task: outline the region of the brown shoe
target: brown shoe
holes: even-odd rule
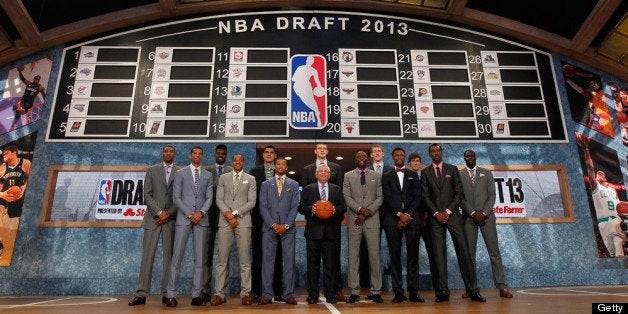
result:
[[[209,303],[213,306],[218,306],[226,302],[226,299],[221,298],[220,296],[216,296],[214,300]]]
[[[241,300],[242,300],[242,305],[251,305],[252,303],[250,297],[245,295],[246,296],[243,296]]]
[[[462,298],[470,298],[470,296],[468,292],[464,292],[462,295]]]
[[[286,303],[289,304],[293,305],[297,305],[297,303],[296,299],[292,296],[286,299]]]
[[[340,302],[346,302],[347,298],[342,292],[343,291],[338,291],[336,294],[336,299]]]
[[[272,303],[272,299],[270,299],[264,296],[265,297],[262,297],[258,303],[260,305],[264,305]]]
[[[513,294],[509,292],[510,291],[506,288],[502,289],[500,289],[500,297],[505,298],[513,298]]]

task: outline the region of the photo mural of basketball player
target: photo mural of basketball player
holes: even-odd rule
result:
[[[594,141],[582,134],[576,133],[576,141],[579,147],[584,179],[588,186],[588,196],[598,247],[598,253],[600,257],[626,257],[626,235],[621,226],[621,219],[618,214],[618,210],[628,206],[623,178],[618,167],[619,163],[616,151],[605,146],[598,142]]]
[[[291,102],[291,115],[290,120],[293,127],[299,129],[322,129],[327,123],[326,61],[324,57],[319,55],[296,55],[291,58],[291,79],[292,83]]]
[[[46,86],[48,85],[52,64],[52,58],[46,58],[26,64],[21,65],[9,71],[2,99],[0,103],[0,132],[5,133],[39,120],[42,112],[46,94]]]
[[[613,101],[617,110],[617,118],[620,128],[621,139],[624,146],[628,146],[628,86],[622,86],[614,82],[610,82],[609,85],[610,90]]]
[[[31,164],[37,136],[37,131],[26,136],[5,144],[0,147],[3,161],[0,165],[0,266],[10,266],[14,245],[19,224],[23,209],[24,197],[28,184],[28,179],[30,174]]]
[[[610,137],[614,137],[607,101],[599,76],[586,71],[567,63],[563,63],[562,70],[565,80],[565,84],[573,121],[577,122]]]

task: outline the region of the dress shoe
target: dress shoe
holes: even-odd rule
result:
[[[162,296],[162,304],[166,304],[168,300],[168,298],[164,296]]]
[[[176,299],[177,298],[168,298],[167,302],[165,303],[166,305],[166,307],[176,307],[178,303]]]
[[[246,295],[242,297],[241,301],[242,305],[250,305],[252,304],[251,300],[249,296]]]
[[[381,296],[381,294],[371,294],[366,297],[367,300],[371,300],[376,303],[382,303],[384,302]]]
[[[338,300],[336,301],[345,302],[347,301],[347,297],[341,292],[343,291],[337,291],[335,298]]]
[[[206,301],[205,303],[204,298],[199,296],[199,297],[192,298],[191,303],[191,305],[196,306],[204,306],[206,305]]]
[[[505,298],[513,298],[513,294],[509,292],[510,291],[506,288],[502,289],[500,289],[500,297]]]
[[[409,301],[414,302],[424,303],[425,302],[424,298],[423,298],[418,294],[410,294],[409,299]]]
[[[272,303],[272,299],[268,299],[270,298],[263,296],[265,297],[262,297],[258,303],[260,305],[264,305]]]
[[[203,293],[202,297],[203,299],[203,301],[207,302],[205,303],[211,302],[211,295],[207,293]]]
[[[292,296],[290,297],[288,297],[285,302],[288,304],[295,305],[297,305],[297,303],[296,299]]]
[[[287,300],[282,296],[284,295],[275,295],[273,299],[276,302],[284,302]]]
[[[462,295],[462,298],[469,298],[470,296],[468,292],[464,292]]]
[[[213,306],[218,306],[226,302],[226,299],[221,298],[220,296],[216,296],[214,299],[210,304]]]
[[[395,296],[392,301],[392,303],[399,303],[403,302],[407,300],[407,297],[405,295],[401,294],[395,294]]]
[[[318,297],[316,297],[308,296],[306,300],[308,303],[309,304],[316,304],[318,301]]]
[[[440,293],[436,297],[435,302],[448,302],[449,300],[449,295]]]
[[[131,306],[142,305],[146,303],[146,297],[139,296],[137,296],[132,299],[132,300],[129,301],[128,305]]]
[[[361,296],[352,294],[348,297],[350,298],[347,298],[346,303],[354,303],[360,301],[360,297]]]
[[[479,302],[486,302],[486,299],[482,297],[478,291],[476,291],[471,293],[470,294],[470,298],[472,301]]]

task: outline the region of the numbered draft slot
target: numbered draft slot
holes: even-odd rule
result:
[[[141,109],[146,113],[147,119],[142,131],[146,137],[208,137],[210,132],[211,109],[214,89],[215,61],[215,47],[156,47],[155,51],[148,58],[154,61],[151,86],[144,91],[149,95],[149,104]]]
[[[118,47],[84,46],[79,50],[78,64],[76,68],[74,85],[70,88],[71,97],[65,133],[65,137],[92,137],[96,136],[124,137],[129,135],[138,71],[138,64],[141,51],[140,47]]]

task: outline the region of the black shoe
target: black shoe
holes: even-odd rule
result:
[[[358,295],[351,294],[347,300],[346,303],[354,303],[360,301],[360,296]]]
[[[167,302],[166,303],[166,307],[176,307],[178,303],[176,299],[177,298],[168,298]]]
[[[435,301],[436,302],[448,302],[449,300],[449,295],[441,293],[439,294],[437,294]]]
[[[162,296],[162,304],[166,304],[168,300],[168,298],[164,296]]]
[[[330,296],[332,297],[326,297],[326,302],[332,304],[336,304],[338,301],[338,299],[334,296]]]
[[[211,302],[212,297],[211,296],[211,295],[205,292],[204,292],[202,296],[203,301],[207,303],[207,302]]]
[[[474,292],[470,293],[470,298],[472,301],[479,302],[486,302],[486,299],[481,296],[478,290]]]
[[[399,303],[403,302],[407,300],[407,297],[405,295],[401,294],[395,294],[395,296],[392,301],[392,303]]]
[[[130,301],[129,301],[128,305],[131,306],[142,305],[146,303],[146,297],[140,296],[136,296]]]
[[[206,302],[203,297],[196,297],[191,299],[191,305],[196,306],[205,306],[206,304]]]
[[[251,298],[251,302],[254,303],[258,303],[262,300],[261,299],[260,295],[253,293],[255,294],[252,294]]]
[[[275,295],[273,299],[276,302],[285,302],[286,300],[283,295],[279,294],[277,295]]]
[[[376,303],[382,303],[384,302],[381,296],[381,294],[371,294],[366,297],[367,300],[371,300]]]
[[[308,304],[314,304],[318,303],[318,297],[316,297],[308,296],[307,299]]]
[[[409,299],[409,301],[414,302],[424,303],[426,301],[418,294],[410,294]]]

